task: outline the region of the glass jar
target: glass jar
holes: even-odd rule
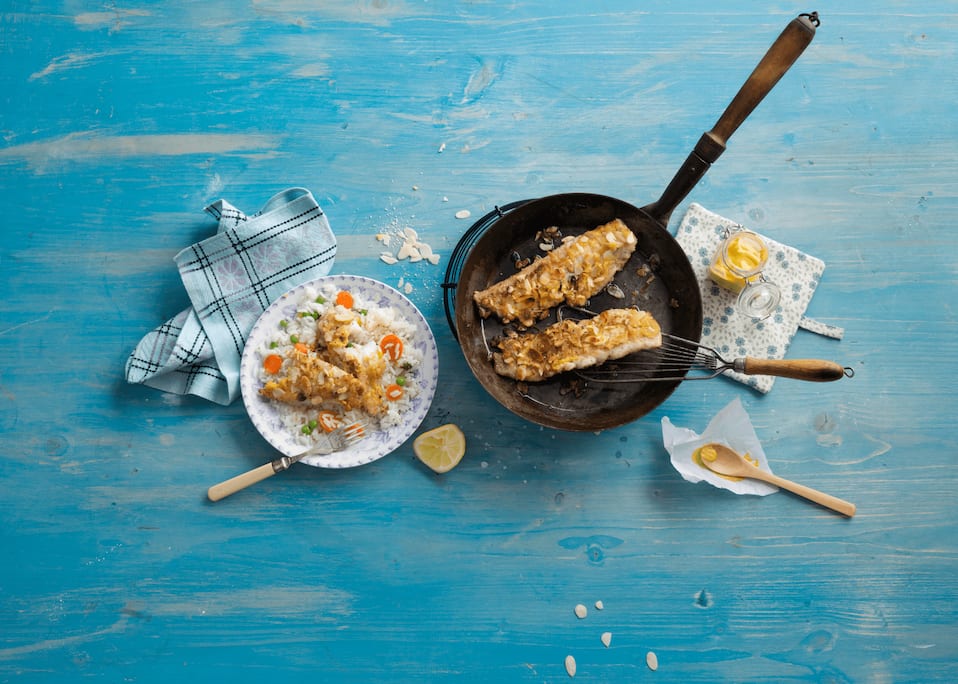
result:
[[[736,309],[754,320],[762,320],[770,316],[777,306],[781,297],[780,289],[773,283],[766,280],[763,272],[768,260],[768,247],[762,237],[752,231],[738,230],[729,234],[714,255],[709,271],[709,277],[721,287],[738,294]]]

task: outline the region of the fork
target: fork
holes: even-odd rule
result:
[[[208,498],[212,501],[218,501],[249,486],[288,469],[294,464],[308,456],[319,456],[328,455],[342,450],[361,440],[365,437],[366,427],[360,420],[346,425],[342,425],[327,434],[330,445],[313,447],[301,453],[291,456],[283,456],[208,488]]]

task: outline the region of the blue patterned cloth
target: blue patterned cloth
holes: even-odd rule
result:
[[[216,234],[179,252],[174,258],[192,305],[146,335],[129,357],[125,368],[127,381],[178,394],[193,394],[226,406],[239,396],[240,359],[246,338],[261,313],[284,292],[301,283],[330,273],[336,253],[336,242],[326,216],[308,190],[293,187],[272,197],[257,214],[248,216],[222,199],[205,208],[219,223]]]
[[[768,247],[769,259],[763,274],[780,288],[782,296],[776,311],[767,319],[757,322],[736,311],[737,295],[716,285],[707,275],[713,256],[729,232],[742,229],[742,225],[705,209],[692,202],[677,231],[676,238],[689,258],[702,292],[703,320],[702,344],[717,350],[726,359],[748,356],[767,359],[783,359],[791,342],[799,327],[826,336],[841,340],[843,329],[806,318],[805,313],[825,269],[824,261],[762,235]],[[747,375],[727,370],[724,375],[739,381],[763,393],[770,392],[775,380],[773,376]]]

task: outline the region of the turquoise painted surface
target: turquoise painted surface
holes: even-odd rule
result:
[[[250,3],[7,3],[0,12],[0,205],[5,211],[0,250],[0,519],[0,681],[159,681],[229,677],[242,681],[564,681],[566,654],[578,660],[577,681],[949,681],[958,677],[955,499],[956,323],[956,105],[956,4],[873,2],[867,13],[835,3],[745,10],[731,2],[325,2],[274,1]],[[825,386],[779,381],[767,397],[725,380],[683,384],[664,406],[636,423],[600,434],[565,434],[530,426],[493,403],[472,378],[445,323],[440,287],[449,252],[469,223],[453,216],[465,208],[476,218],[500,203],[582,189],[643,203],[654,199],[793,13],[819,10],[823,23],[812,46],[733,138],[726,153],[688,199],[822,258],[828,267],[808,314],[847,330],[841,342],[799,332],[789,355],[834,358],[856,369],[855,379]],[[424,428],[451,421],[464,427],[470,450],[460,467],[440,478],[417,463],[408,444],[375,464],[345,473],[298,468],[215,506],[204,499],[207,486],[272,456],[238,404],[226,408],[124,384],[122,365],[141,335],[187,305],[171,257],[215,228],[201,209],[220,197],[253,212],[275,192],[292,184],[310,187],[328,215],[341,244],[335,271],[407,283],[439,340],[442,383]],[[718,408],[741,397],[777,473],[857,502],[859,515],[845,521],[787,494],[747,499],[685,481],[672,469],[661,443],[660,419],[701,431]],[[382,264],[375,233],[411,226],[444,257],[439,266]],[[580,621],[573,606],[605,603]],[[661,665],[653,675],[644,663],[651,649]]]

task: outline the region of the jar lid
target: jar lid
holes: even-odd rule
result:
[[[780,302],[781,296],[780,288],[773,283],[761,280],[746,285],[738,297],[737,304],[741,313],[757,321],[766,319],[774,312]]]

